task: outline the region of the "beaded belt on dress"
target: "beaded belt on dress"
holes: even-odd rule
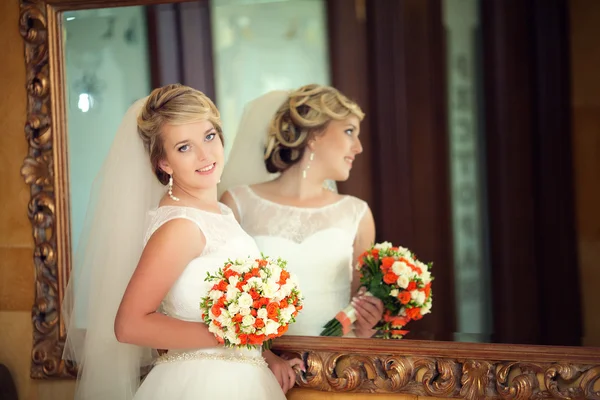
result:
[[[156,359],[154,363],[155,365],[159,364],[182,361],[201,360],[218,360],[234,362],[246,363],[254,365],[268,367],[268,365],[263,357],[260,356],[256,357],[247,356],[233,353],[227,354],[220,354],[208,353],[202,350],[195,350],[195,351],[171,353],[164,354]]]

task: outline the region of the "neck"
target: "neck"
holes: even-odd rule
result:
[[[303,176],[303,168],[297,163],[282,173],[277,179],[280,185],[280,192],[283,196],[300,199],[306,199],[315,198],[321,196],[325,190],[323,186],[324,180],[319,177],[311,170],[307,171],[306,179]]]
[[[177,197],[182,201],[201,208],[212,208],[216,207],[218,203],[217,196],[217,188],[205,189],[196,189],[186,188],[175,183],[173,186],[173,195]]]

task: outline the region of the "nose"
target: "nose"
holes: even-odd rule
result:
[[[202,147],[201,145],[199,146],[195,146],[195,154],[197,158],[197,159],[201,161],[206,159],[207,157],[207,152],[203,145]]]
[[[359,154],[363,152],[363,148],[360,139],[357,137],[356,137],[353,143],[352,150],[354,153],[355,154]]]

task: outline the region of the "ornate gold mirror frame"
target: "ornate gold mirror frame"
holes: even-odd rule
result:
[[[479,398],[526,399],[535,398],[600,399],[600,348],[582,348],[458,343],[408,340],[400,341],[296,337],[284,337],[276,343],[276,349],[300,355],[307,363],[308,373],[298,376],[297,382],[300,387],[329,391],[375,393],[409,393],[423,396]],[[60,307],[70,270],[69,192],[66,131],[65,108],[60,13],[69,10],[122,6],[158,4],[165,1],[147,0],[20,0],[20,32],[25,42],[26,80],[28,99],[25,133],[30,149],[20,172],[31,187],[31,199],[27,207],[35,242],[34,259],[36,283],[35,300],[32,315],[34,340],[32,354],[31,377],[38,379],[62,379],[76,377],[76,367],[64,363],[61,358],[65,336]],[[178,3],[184,0],[167,0]]]

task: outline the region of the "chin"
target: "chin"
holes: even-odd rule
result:
[[[349,172],[347,173],[340,173],[336,176],[332,178],[330,178],[331,180],[339,182],[343,182],[347,181],[350,177],[350,173]]]

